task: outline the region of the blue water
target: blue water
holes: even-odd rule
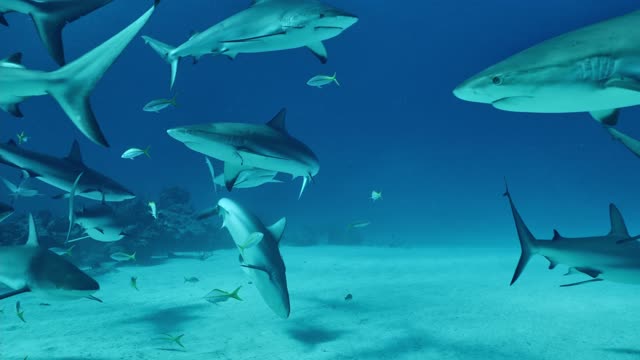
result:
[[[74,138],[80,141],[86,163],[120,181],[140,195],[153,198],[165,186],[180,185],[192,192],[198,208],[210,205],[216,200],[202,157],[166,135],[166,129],[181,125],[218,121],[267,122],[281,107],[288,107],[288,131],[309,145],[322,161],[317,181],[298,202],[299,181],[242,191],[232,195],[271,220],[286,214],[294,224],[345,223],[362,218],[371,220],[370,236],[398,236],[420,244],[462,242],[515,242],[511,220],[505,200],[501,196],[505,175],[532,229],[541,236],[549,235],[553,226],[578,234],[607,230],[607,203],[616,202],[629,220],[640,216],[637,181],[640,171],[638,159],[610,139],[586,114],[525,114],[497,111],[489,106],[463,102],[452,96],[451,90],[465,78],[507,56],[554,35],[637,9],[637,3],[630,0],[603,3],[596,0],[559,3],[549,0],[518,2],[504,0],[488,2],[413,1],[401,3],[374,1],[333,1],[335,5],[358,15],[361,21],[338,37],[326,42],[330,61],[323,66],[305,49],[259,54],[241,54],[234,62],[222,57],[204,57],[197,66],[183,60],[175,88],[180,106],[158,114],[141,112],[142,106],[151,99],[169,96],[169,67],[137,37],[100,82],[92,97],[93,108],[112,148],[106,150],[89,142],[75,128],[50,97],[31,98],[21,106],[26,118],[18,120],[0,112],[0,130],[6,140],[23,130],[31,136],[27,148],[63,156]],[[204,29],[248,5],[243,1],[165,0],[141,33],[175,45],[187,39],[191,31]],[[68,60],[74,59],[116,33],[148,8],[148,2],[119,0],[65,27],[63,36]],[[7,14],[11,27],[0,29],[0,55],[22,50],[25,65],[33,69],[55,69],[27,16]],[[337,72],[342,87],[310,88],[304,82],[315,74]],[[21,201],[16,207],[21,211],[46,207],[63,213],[67,203],[37,199]],[[122,160],[119,156],[127,147],[151,145],[152,159]],[[624,109],[620,128],[639,134],[638,109]],[[374,205],[367,198],[372,190],[383,190],[385,200]],[[17,170],[1,167],[0,174],[17,180]],[[38,185],[39,189],[54,194],[57,190]]]

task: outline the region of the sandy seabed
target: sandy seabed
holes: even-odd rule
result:
[[[102,288],[96,295],[104,300],[102,304],[85,299],[42,306],[44,300],[27,293],[0,302],[0,360],[81,360],[212,359],[255,360],[327,359],[637,359],[640,355],[640,286],[602,282],[561,289],[559,284],[584,280],[580,275],[562,276],[565,269],[547,270],[547,260],[535,257],[514,287],[508,285],[519,255],[519,249],[327,247],[283,247],[291,299],[291,317],[283,321],[270,311],[238,265],[237,250],[216,251],[208,260],[169,259],[154,266],[127,265],[112,273],[97,278]],[[203,295],[215,288],[231,290],[240,285],[242,301],[230,301],[217,305],[203,301]],[[163,333],[183,334],[184,349],[161,338]],[[27,323],[22,323],[15,314],[15,300],[21,301]],[[131,276],[138,277],[139,292],[130,286]],[[198,283],[184,283],[184,277],[199,277]],[[352,294],[352,301],[344,301],[346,294]]]

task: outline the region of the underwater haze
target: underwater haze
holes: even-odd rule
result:
[[[175,47],[252,4],[249,0],[162,0],[141,30],[99,81],[90,96],[93,111],[110,147],[97,145],[80,131],[51,96],[34,96],[21,103],[22,119],[0,110],[0,142],[14,141],[19,148],[59,158],[66,157],[77,139],[83,163],[135,194],[135,199],[113,202],[106,196],[107,183],[70,187],[74,179],[89,181],[91,174],[74,169],[70,183],[62,187],[28,179],[37,196],[14,196],[0,182],[0,200],[16,210],[0,227],[0,295],[0,334],[0,359],[38,360],[195,359],[630,359],[638,356],[635,292],[640,265],[627,258],[622,281],[590,263],[566,263],[544,253],[538,239],[554,239],[554,228],[565,237],[603,236],[616,254],[621,246],[635,246],[640,225],[640,159],[607,133],[607,124],[594,121],[587,111],[575,113],[504,112],[486,104],[463,101],[451,93],[457,86],[489,66],[555,36],[639,10],[636,1],[416,1],[326,0],[358,20],[325,42],[326,65],[306,48],[238,54],[234,60],[223,56],[182,57],[172,89],[170,66],[141,36],[147,36]],[[280,182],[226,191],[225,184],[214,186],[203,154],[166,130],[199,124],[220,123],[266,124],[286,107],[285,131],[318,156],[319,172],[294,176],[288,169],[274,169]],[[115,0],[67,24],[61,32],[67,64],[108,40],[150,9],[154,2]],[[31,16],[8,10],[3,14],[9,26],[0,26],[0,59],[20,51],[24,67],[50,72],[59,68],[39,36]],[[27,219],[32,212],[41,249],[50,248],[74,269],[53,260],[35,271],[41,255],[25,252],[21,245],[32,239]],[[640,136],[640,107],[623,108],[615,129]],[[8,164],[0,148],[0,176],[15,184],[21,183],[21,165]],[[222,145],[209,153],[216,174],[230,182],[233,168],[214,156]],[[142,111],[147,102],[174,97],[176,103],[156,112]],[[517,283],[510,285],[519,257],[533,256]],[[337,80],[319,88],[306,84],[313,76],[335,74]],[[37,278],[45,272],[77,275],[72,283]],[[617,217],[608,211],[611,202],[619,209],[629,231],[615,232]],[[250,160],[245,142],[235,148],[240,167]],[[149,151],[130,160],[120,156],[131,147]],[[281,155],[250,154],[266,164]],[[100,290],[88,288],[82,274],[98,281]],[[505,180],[517,213],[516,222],[505,192]],[[263,0],[252,6],[271,2],[294,3],[299,0]],[[562,277],[566,270],[580,272],[577,278]],[[11,3],[0,0],[0,13]],[[25,168],[36,179],[43,174]],[[222,144],[236,146],[237,137]],[[595,251],[587,245],[576,252]]]

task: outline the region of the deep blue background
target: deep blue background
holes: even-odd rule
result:
[[[587,114],[523,114],[498,111],[486,105],[461,102],[450,91],[462,80],[507,56],[550,37],[637,9],[636,0],[530,1],[364,1],[334,0],[333,4],[358,15],[361,21],[338,37],[326,42],[330,61],[323,66],[305,49],[259,54],[240,54],[234,62],[222,57],[205,57],[196,65],[182,61],[176,85],[180,107],[157,114],[141,112],[142,106],[151,99],[169,96],[169,66],[137,37],[98,85],[92,96],[93,108],[112,147],[104,150],[83,138],[50,97],[33,98],[21,105],[26,118],[18,120],[0,112],[0,132],[5,140],[24,129],[31,137],[28,148],[64,156],[74,138],[79,138],[87,164],[112,176],[139,194],[154,197],[164,186],[183,185],[193,193],[198,207],[208,206],[216,200],[202,156],[189,150],[166,135],[166,129],[181,125],[218,121],[267,122],[281,107],[288,107],[288,131],[312,147],[322,162],[317,182],[297,201],[300,181],[232,193],[233,197],[247,203],[269,222],[286,214],[294,227],[335,225],[344,226],[353,220],[370,219],[373,224],[362,231],[370,238],[387,239],[393,235],[422,243],[470,242],[478,246],[500,242],[516,245],[515,234],[506,200],[502,198],[503,176],[507,176],[516,202],[536,236],[548,237],[555,226],[566,236],[608,232],[607,203],[617,202],[631,227],[638,229],[640,160],[616,143]],[[186,40],[192,30],[201,31],[249,5],[242,1],[164,0],[140,35],[148,35],[175,46]],[[145,1],[114,0],[111,4],[66,26],[63,37],[68,61],[76,58],[128,25],[149,6]],[[55,70],[27,15],[8,14],[9,28],[0,28],[0,55],[23,51],[25,65],[32,69]],[[337,72],[342,87],[310,88],[304,82],[315,74]],[[640,110],[624,109],[620,128],[640,137]],[[67,203],[39,199],[20,202],[20,210],[48,207],[63,212]],[[122,160],[119,155],[127,148],[151,146],[152,159]],[[384,200],[374,204],[367,198],[373,189],[384,191]],[[17,180],[17,170],[1,167],[0,174]],[[54,194],[59,191],[41,185],[40,189]]]

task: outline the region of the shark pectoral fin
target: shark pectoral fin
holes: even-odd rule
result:
[[[269,279],[271,280],[272,278],[271,274],[266,268],[252,265],[246,264],[241,265],[241,267],[243,267],[256,270],[263,272],[268,275]]]
[[[580,285],[594,282],[598,282],[603,281],[603,279],[597,278],[593,279],[578,282],[560,285],[560,287],[571,287]]]
[[[250,234],[246,241],[240,246],[241,250],[247,249],[257,245],[263,240],[264,236],[264,234],[260,232],[255,232]]]
[[[555,268],[555,267],[559,264],[550,258],[548,257],[544,257],[549,261],[549,267],[547,267],[551,270]]]
[[[0,24],[4,25],[5,26],[9,26],[9,25],[4,16],[5,15],[0,13]]]
[[[38,239],[37,232],[35,225],[34,219],[31,213],[29,213],[28,220],[28,230],[29,228],[27,244],[26,242],[25,246],[35,247],[38,247],[39,245]]]
[[[619,113],[619,109],[609,109],[605,110],[593,111],[589,113],[595,120],[606,126],[613,126],[617,125],[618,121]]]
[[[251,168],[246,166],[235,164],[228,162],[224,162],[224,175],[225,185],[228,191],[232,191],[234,185],[237,180],[240,173],[244,170],[250,169]]]
[[[104,302],[100,299],[92,295],[90,295],[85,298],[92,300],[102,303]]]
[[[616,236],[625,238],[629,238],[629,234],[623,217],[619,210],[612,202],[609,206],[610,217],[611,229],[609,235],[612,236]]]
[[[302,179],[302,183],[301,188],[298,199],[300,199],[305,189],[307,184],[308,184],[310,177],[308,176],[303,176]]]
[[[565,276],[567,276],[577,274],[580,272],[575,269],[576,268],[570,267],[564,275]]]
[[[104,234],[104,230],[100,228],[96,228],[98,227],[94,228],[94,229],[102,234]]]
[[[623,144],[626,148],[640,158],[640,141],[632,137],[627,135],[616,129],[611,127],[607,127],[606,129],[608,133],[612,136],[613,140],[616,140]]]
[[[0,108],[13,116],[18,118],[22,118],[24,116],[19,107],[19,103],[12,103],[10,104],[0,104]]]
[[[17,295],[27,292],[28,292],[32,291],[27,287],[23,287],[23,288],[5,293],[4,294],[0,294],[0,300],[4,299]]]
[[[62,30],[66,23],[66,19],[46,13],[34,12],[31,15],[40,37],[44,43],[49,53],[56,63],[61,66],[65,65],[64,50],[62,39]]]
[[[307,44],[307,48],[319,59],[322,64],[325,64],[327,61],[327,52],[325,47],[323,43],[321,42],[317,42],[315,43]]]
[[[615,78],[611,79],[606,82],[605,87],[610,88],[612,87],[624,89],[632,91],[640,91],[640,82],[636,78],[628,77],[622,77],[620,78]]]

